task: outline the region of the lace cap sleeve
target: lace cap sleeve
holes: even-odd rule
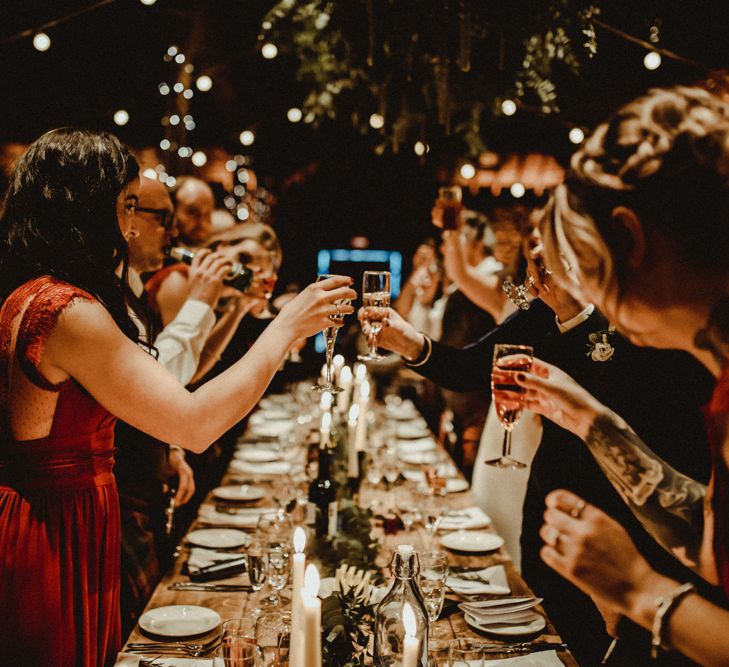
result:
[[[23,314],[17,336],[16,355],[23,371],[32,382],[41,388],[54,391],[59,385],[52,384],[42,375],[38,369],[44,350],[46,340],[54,330],[60,315],[74,299],[83,299],[89,301],[95,301],[94,297],[85,291],[67,283],[48,277],[44,277],[27,284],[23,300],[31,299]]]

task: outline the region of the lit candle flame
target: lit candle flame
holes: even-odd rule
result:
[[[348,423],[351,425],[355,425],[357,421],[360,411],[360,407],[358,404],[354,404],[349,408],[348,419]]]
[[[365,379],[367,372],[367,367],[363,364],[358,364],[355,369],[355,376],[359,381],[363,381]]]
[[[307,597],[315,598],[318,596],[320,585],[320,577],[315,565],[309,564],[306,569],[304,577],[304,587],[303,592]],[[414,615],[413,617],[413,623],[414,621]]]
[[[328,392],[323,392],[321,398],[320,403],[320,407],[322,411],[326,412],[330,410],[332,406],[333,397],[332,393],[327,391]]]
[[[403,606],[402,618],[406,636],[415,637],[417,628],[415,615],[411,605],[406,601]]]
[[[306,535],[304,530],[300,527],[296,527],[294,531],[293,540],[294,548],[296,553],[303,553],[306,543]]]
[[[349,366],[344,366],[340,372],[340,384],[349,384],[352,380],[352,371]]]
[[[368,381],[364,380],[360,388],[360,397],[364,399],[368,399],[370,394],[370,386]]]
[[[343,366],[345,362],[344,356],[340,354],[338,354],[333,357],[333,364],[335,368],[338,368]]]

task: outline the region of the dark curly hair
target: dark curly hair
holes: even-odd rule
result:
[[[4,301],[18,286],[41,275],[49,275],[83,289],[97,298],[107,309],[125,334],[134,340],[138,339],[137,329],[129,317],[125,303],[128,251],[118,223],[116,205],[117,197],[139,173],[138,163],[125,146],[112,134],[72,128],[62,128],[47,132],[34,142],[20,160],[11,176],[0,219],[0,301]],[[121,264],[121,280],[115,273]]]

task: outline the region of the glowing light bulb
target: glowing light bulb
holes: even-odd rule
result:
[[[507,99],[502,102],[501,107],[502,113],[507,116],[511,116],[515,114],[517,110],[517,106],[515,102],[511,99]]]
[[[231,172],[235,171],[237,168],[237,163],[233,160],[227,160],[225,164],[226,169]]]
[[[461,167],[459,172],[462,178],[468,180],[474,177],[476,173],[475,167],[470,163],[464,163]]]
[[[381,114],[373,113],[369,118],[369,122],[370,126],[374,129],[381,129],[384,125],[384,118]]]
[[[185,62],[185,58],[184,54],[180,53],[178,53],[174,58],[176,63],[181,64]]]
[[[213,82],[211,77],[207,75],[202,75],[197,78],[196,82],[196,86],[199,91],[203,92],[207,92],[212,88]]]
[[[262,56],[266,59],[274,59],[278,54],[278,49],[276,45],[270,42],[268,42],[262,45],[261,52]]]
[[[46,33],[40,32],[33,37],[33,45],[35,49],[41,52],[47,51],[50,47],[51,43],[50,37]]]
[[[287,110],[287,117],[290,122],[295,123],[300,122],[303,116],[301,109],[294,107]]]
[[[193,97],[194,93],[192,89],[185,89],[182,94],[184,98],[189,100]]]
[[[428,150],[428,145],[421,141],[417,141],[414,145],[414,150],[415,154],[419,156],[423,156]]]
[[[192,154],[192,162],[195,166],[200,167],[204,166],[207,161],[207,155],[202,151],[197,151]]]
[[[178,48],[173,45],[169,47],[167,51],[167,55],[171,56],[175,56],[178,52]]]
[[[584,133],[582,129],[578,127],[573,127],[569,132],[568,136],[570,141],[575,144],[579,144],[583,142],[585,137],[584,138]]]
[[[249,130],[244,130],[239,137],[240,143],[245,146],[249,146],[253,144],[255,140],[255,135],[253,131]]]
[[[249,210],[245,207],[240,207],[237,212],[237,216],[239,220],[244,221],[248,219],[250,215],[250,214]]]
[[[169,123],[174,126],[178,125],[180,122],[180,118],[177,114],[173,114],[173,115],[169,117]]]
[[[114,123],[119,126],[123,126],[127,124],[129,120],[129,114],[125,109],[120,109],[115,112],[113,116]]]
[[[651,70],[656,70],[661,65],[662,61],[661,55],[657,52],[653,51],[649,51],[645,56],[643,62],[646,69]]]
[[[168,176],[165,180],[165,184],[169,187],[174,187],[176,183],[177,179],[173,176]]]
[[[162,150],[167,150],[171,147],[171,142],[167,139],[162,139],[159,145]]]
[[[168,95],[170,92],[170,88],[168,84],[163,82],[158,85],[158,89],[160,94],[164,96],[164,95]]]
[[[184,89],[184,85],[180,82],[178,82],[174,84],[173,88],[174,92],[179,93],[181,93]]]
[[[526,192],[526,189],[524,185],[516,181],[510,188],[510,192],[512,196],[516,198],[520,198],[524,196]]]

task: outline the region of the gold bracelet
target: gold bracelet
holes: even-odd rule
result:
[[[414,360],[410,361],[403,357],[403,359],[409,367],[418,367],[423,365],[428,362],[432,353],[432,341],[427,334],[423,334],[425,342],[424,351],[421,352]]]
[[[670,647],[664,639],[665,629],[664,622],[677,603],[687,594],[696,591],[694,584],[689,582],[681,585],[669,593],[656,599],[655,603],[657,608],[652,625],[651,652],[651,656],[653,659],[657,658],[659,649],[670,650]]]

